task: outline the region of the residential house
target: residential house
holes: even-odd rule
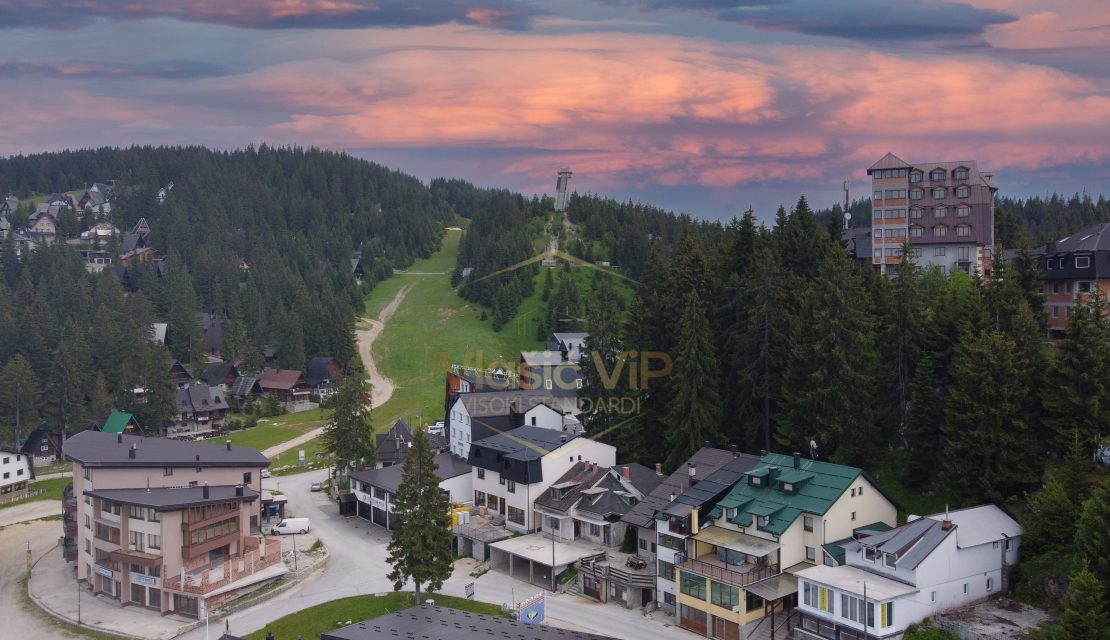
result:
[[[505,370],[497,370],[492,372],[453,365],[446,375],[444,415],[448,415],[460,394],[467,393],[518,390],[517,378]]]
[[[684,549],[691,544],[690,538],[697,533],[696,527],[691,527],[691,520],[713,508],[741,479],[745,473],[756,467],[760,461],[759,457],[733,450],[728,453],[731,457],[711,473],[693,461],[688,462],[684,471],[687,479],[687,489],[668,497],[667,503],[655,510],[657,545],[656,549],[657,589],[657,600],[661,602],[660,609],[673,614],[677,607],[678,582],[675,572],[675,565],[680,562]]]
[[[110,251],[101,249],[83,248],[78,251],[83,260],[86,271],[93,273],[99,273],[110,267],[113,261],[112,254]]]
[[[733,452],[709,447],[703,447],[693,454],[685,464],[668,476],[664,477],[661,464],[656,464],[655,473],[662,481],[620,519],[629,527],[635,528],[637,541],[636,554],[647,561],[650,567],[656,567],[658,536],[656,530],[655,514],[691,486],[691,482],[706,477],[734,458]],[[656,593],[657,604],[663,602],[663,598]],[[668,603],[673,611],[674,602]],[[694,475],[690,475],[690,469],[694,469]],[[668,606],[667,602],[659,606]]]
[[[397,420],[387,433],[375,435],[376,468],[382,468],[401,464],[407,451],[411,445],[413,434],[411,427],[404,420]],[[428,436],[434,447],[440,452],[449,450],[448,444],[445,437],[441,434],[436,434],[428,432]]]
[[[560,352],[564,362],[573,363],[579,363],[584,352],[586,340],[589,334],[584,332],[557,332],[553,334],[554,344]]]
[[[26,233],[28,237],[42,241],[48,244],[56,238],[58,218],[63,207],[58,205],[51,205],[45,202],[39,204],[29,218]]]
[[[0,447],[0,504],[5,504],[24,499],[28,496],[28,483],[34,479],[34,473],[29,458],[19,451],[5,447]]]
[[[369,469],[350,474],[351,489],[357,501],[355,514],[387,529],[390,529],[390,516],[402,478],[403,468],[400,464]],[[439,487],[455,503],[467,503],[472,499],[471,478],[471,467],[467,462],[447,452],[439,452],[435,458],[436,468],[435,473],[440,480]]]
[[[54,464],[60,460],[61,456],[62,434],[54,432],[40,426],[29,433],[20,446],[20,453],[30,461],[32,467],[42,467]]]
[[[14,218],[18,211],[20,202],[19,199],[12,195],[8,195],[0,204],[0,217]]]
[[[801,637],[814,639],[889,640],[901,638],[908,626],[950,609],[961,607],[1004,591],[1009,567],[1017,563],[1022,532],[1020,525],[995,505],[985,505],[913,520],[903,526],[883,532],[859,535],[845,543],[845,563],[838,566],[819,565],[798,572],[801,620],[798,630]]]
[[[64,456],[73,463],[73,485],[64,493],[63,547],[75,561],[76,576],[95,593],[120,603],[203,620],[209,611],[287,573],[281,558],[281,541],[260,537],[261,471],[271,463],[256,449],[164,439],[86,431],[69,438],[64,445]]]
[[[236,402],[238,407],[242,408],[246,403],[261,395],[262,391],[259,382],[260,378],[254,376],[240,375],[233,383],[227,395],[228,400]]]
[[[472,442],[524,426],[532,426],[563,432],[568,425],[565,414],[558,409],[559,403],[555,396],[546,389],[524,391],[523,390],[461,393],[449,412],[447,425],[452,452],[461,457],[468,457]]]
[[[106,219],[102,218],[85,231],[80,234],[81,240],[105,243],[109,241],[112,237],[119,235],[119,230]]]
[[[201,380],[211,385],[217,386],[223,391],[227,391],[240,376],[238,369],[233,361],[223,361],[210,364],[201,375]]]
[[[77,208],[97,214],[97,216],[105,216],[111,212],[111,191],[109,187],[101,183],[93,183],[84,193],[77,204]]]
[[[312,389],[312,393],[321,399],[327,398],[337,392],[339,382],[343,373],[342,365],[336,358],[329,356],[317,356],[312,358],[307,362],[305,370],[305,380]]]
[[[1110,296],[1110,223],[1101,223],[1034,249],[1043,282],[1042,289],[1050,337],[1061,337],[1067,326],[1074,305],[1090,297],[1097,289],[1105,296]]]
[[[895,504],[881,492],[871,477],[859,468],[802,458],[797,455],[767,454],[732,487],[715,505],[676,511],[672,505],[660,512],[660,547],[666,545],[668,534],[684,530],[688,536],[674,555],[674,570],[678,585],[678,625],[691,631],[729,638],[747,637],[759,630],[770,613],[791,608],[797,601],[798,584],[796,572],[826,562],[823,543],[853,536],[859,530],[876,530],[876,523],[895,526],[897,513]]]
[[[535,501],[536,512],[541,515],[541,528],[561,542],[572,542],[576,540],[600,546],[605,552],[580,561],[581,593],[603,602],[616,602],[627,607],[648,605],[654,601],[655,579],[654,566],[635,554],[635,530],[620,519],[662,482],[663,477],[647,467],[634,463],[607,468],[589,462],[576,462],[572,468]],[[617,549],[629,543],[631,554]]]
[[[174,382],[176,388],[181,389],[190,385],[194,378],[179,360],[175,359],[171,361],[170,370],[170,375]]]
[[[605,468],[615,465],[616,450],[613,446],[556,430],[533,426],[524,426],[477,441],[472,444],[468,461],[473,468],[474,504],[480,515],[504,519],[505,531],[510,535],[537,531],[542,515],[535,510],[534,501],[542,495],[577,462],[592,462]],[[555,577],[582,558],[604,552],[595,544],[546,542],[551,536],[540,533],[502,539],[487,545],[488,540],[462,539],[464,535],[460,529],[460,553],[478,556],[489,550],[492,568],[551,589]]]
[[[117,434],[142,435],[144,432],[131,413],[120,411],[112,411],[100,429],[103,433]]]
[[[178,416],[177,424],[169,429],[167,435],[177,435],[215,430],[222,425],[229,409],[223,390],[220,386],[211,386],[203,384],[195,384],[177,390],[175,398]]]
[[[305,408],[308,404],[311,392],[302,372],[298,370],[285,370],[269,368],[264,368],[259,381],[259,387],[263,394],[268,394],[273,396],[289,410],[294,411]]]
[[[361,256],[355,255],[350,260],[351,272],[357,282],[361,282],[365,275],[365,272]]]
[[[870,227],[848,227],[843,230],[841,234],[841,239],[850,257],[855,265],[871,267],[873,258],[872,255],[872,244],[871,235],[872,231]]]
[[[207,355],[219,357],[223,346],[223,320],[213,314],[205,312],[197,313],[197,321],[204,335],[206,352]],[[228,354],[231,359],[238,354]]]
[[[567,414],[576,414],[580,412],[578,407],[577,396],[583,385],[583,378],[576,361],[566,360],[562,351],[545,350],[547,351],[522,351],[519,366],[520,388],[524,390],[547,390],[557,401],[559,410]]]

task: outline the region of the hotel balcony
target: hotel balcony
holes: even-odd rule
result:
[[[66,486],[63,491],[62,500],[63,511],[67,513],[76,512],[77,508],[77,499],[76,499],[72,483]]]
[[[703,576],[738,587],[743,587],[781,573],[778,561],[780,544],[769,540],[719,527],[708,527],[700,531],[691,542],[696,554],[676,553],[675,568]]]
[[[265,539],[262,547],[257,538],[247,537],[242,539],[244,551],[241,555],[224,557],[216,561],[207,561],[207,556],[196,557],[185,562],[181,573],[171,576],[164,576],[163,584],[166,589],[187,593],[203,595],[259,574],[265,569],[281,563],[281,541],[276,539]]]

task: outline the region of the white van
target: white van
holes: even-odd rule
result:
[[[309,518],[285,518],[271,528],[271,535],[294,534],[304,534],[310,530]]]

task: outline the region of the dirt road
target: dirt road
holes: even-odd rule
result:
[[[386,323],[402,302],[411,285],[406,285],[399,290],[395,296],[382,310],[377,319],[364,318],[360,322],[369,326],[356,330],[356,335],[359,352],[372,387],[371,399],[373,408],[379,408],[388,401],[392,395],[395,385],[379,371],[372,354],[372,345],[384,328]]]
[[[62,531],[61,523],[56,521],[35,521],[27,523],[9,525],[0,532],[0,593],[4,594],[0,601],[0,618],[3,622],[4,637],[17,638],[33,638],[47,640],[70,638],[70,636],[58,629],[54,629],[40,619],[35,612],[24,609],[21,598],[17,595],[21,580],[26,574],[26,547],[30,544],[35,559],[55,544]],[[60,513],[60,503],[53,502],[54,509]]]

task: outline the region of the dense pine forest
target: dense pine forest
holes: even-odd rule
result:
[[[207,313],[223,319],[223,357],[245,354],[259,362],[263,347],[272,347],[278,366],[300,369],[308,357],[326,353],[348,363],[354,360],[353,326],[369,286],[439,247],[444,227],[454,218],[448,206],[417,179],[337,152],[263,146],[224,153],[197,147],[104,149],[18,156],[0,160],[0,192],[21,198],[72,190],[79,194],[94,181],[113,185],[109,222],[125,234],[143,217],[151,229],[148,245],[165,258],[160,268],[150,261],[90,274],[74,246],[60,240],[18,256],[12,234],[0,254],[0,415],[10,443],[17,420],[23,433],[43,421],[62,429],[103,417],[112,406],[133,410],[142,424],[155,424],[173,413],[173,388],[168,376],[169,358],[179,359],[196,372],[206,364],[205,342],[196,314]],[[167,350],[150,342],[150,325],[157,321],[168,322]],[[361,256],[362,281],[352,271],[352,257]],[[135,403],[135,388],[148,389],[146,403]],[[170,183],[174,186],[160,204],[155,194]],[[118,237],[101,247],[119,255]]]

